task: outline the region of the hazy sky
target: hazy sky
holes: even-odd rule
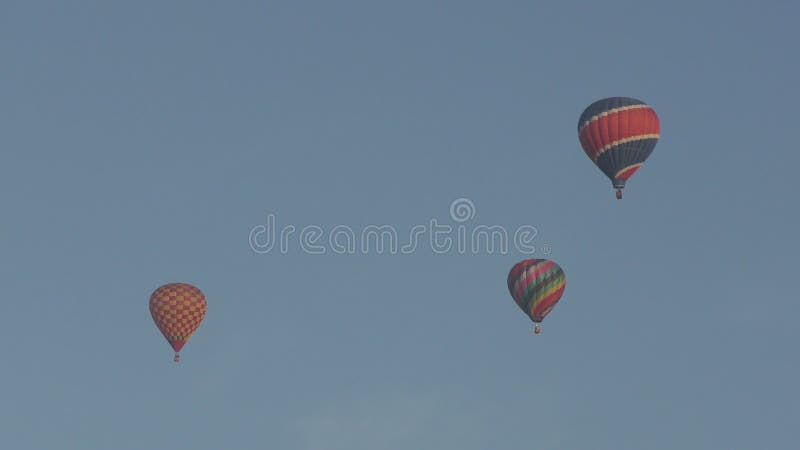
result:
[[[0,1],[0,356],[0,449],[242,449],[359,450],[460,449],[758,450],[792,448],[800,437],[800,371],[795,332],[800,305],[794,282],[798,249],[797,105],[799,101],[798,2],[688,1],[525,2],[521,1],[45,2]],[[475,215],[462,226],[536,227],[535,252],[437,252],[421,244],[412,254],[306,254],[295,239],[287,252],[255,253],[248,235],[272,213],[278,226],[363,229],[371,225],[392,225],[406,242],[411,229],[435,221],[455,227],[449,208],[458,197],[471,200]],[[577,140],[577,118],[589,103],[607,96],[634,96],[652,105],[661,118],[662,137],[650,159],[628,184],[623,201],[616,201],[610,181],[585,156]],[[148,297],[161,283],[190,281],[206,292],[208,317],[184,350],[180,365],[149,317]],[[506,290],[507,271],[527,256],[557,260],[567,275],[566,293],[537,336]]]

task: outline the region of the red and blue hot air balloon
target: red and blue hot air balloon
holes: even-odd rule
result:
[[[660,136],[660,126],[658,117],[654,109],[640,100],[624,97],[612,97],[596,101],[586,108],[579,119],[578,128],[579,140],[585,152],[612,182],[618,199],[622,199],[622,191],[627,181],[642,165],[652,152]]]

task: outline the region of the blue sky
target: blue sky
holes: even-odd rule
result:
[[[3,209],[0,238],[0,447],[20,449],[451,449],[786,449],[796,443],[800,398],[795,330],[799,308],[793,281],[797,250],[796,106],[800,100],[796,18],[800,9],[794,2],[551,2],[230,2],[5,2],[0,3],[0,194]],[[280,225],[363,228],[386,223],[404,231],[435,218],[447,224],[452,200],[470,198],[477,212],[468,225],[535,226],[536,241],[567,273],[566,293],[537,336],[506,290],[506,273],[525,254],[437,254],[423,249],[410,255],[252,252],[247,235],[272,212]],[[581,151],[576,132],[578,116],[592,101],[609,96],[633,96],[653,105],[661,120],[662,137],[648,163],[629,181],[624,201],[616,201],[610,183]],[[210,307],[205,321],[185,349],[179,366],[149,317],[147,299],[156,286],[173,281],[193,282],[205,292]]]

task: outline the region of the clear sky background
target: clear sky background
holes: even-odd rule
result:
[[[797,112],[799,103],[798,2],[688,1],[525,2],[521,1],[46,2],[0,1],[0,356],[0,449],[304,449],[313,450],[476,449],[789,449],[800,438],[797,265]],[[413,254],[308,255],[297,249],[258,255],[249,248],[248,233],[274,212],[279,226],[391,225],[402,231],[435,218],[450,225],[449,205],[463,196],[477,207],[471,225],[536,226],[536,241],[567,273],[566,293],[537,336],[506,290],[506,272],[528,254],[435,254],[423,248]],[[577,140],[577,117],[592,101],[609,96],[633,96],[653,105],[661,119],[662,137],[647,164],[631,179],[623,201],[615,200],[610,181],[585,156]],[[195,283],[208,296],[209,314],[176,363],[148,312],[148,297],[158,285],[175,281]]]

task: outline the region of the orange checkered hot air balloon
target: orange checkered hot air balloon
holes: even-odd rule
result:
[[[155,290],[150,298],[149,305],[151,315],[157,326],[175,351],[174,362],[180,362],[179,352],[197,329],[205,316],[207,309],[207,304],[204,294],[196,287],[186,283],[171,283],[162,286]]]

